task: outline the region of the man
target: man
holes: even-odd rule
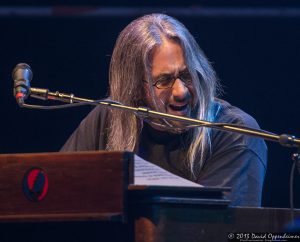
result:
[[[231,205],[250,206],[260,206],[262,189],[266,166],[266,147],[263,140],[249,137],[242,135],[200,127],[190,128],[179,122],[162,119],[142,119],[129,112],[107,109],[99,106],[94,109],[83,121],[64,146],[61,151],[88,150],[126,150],[133,151],[145,159],[173,173],[206,186],[226,186],[233,187],[229,197],[232,201]],[[215,122],[232,123],[258,128],[256,121],[246,113],[224,101],[216,98],[217,81],[214,71],[205,56],[188,30],[179,22],[173,18],[162,14],[152,14],[137,19],[131,23],[120,33],[113,52],[110,68],[110,98],[125,105],[134,106],[145,106],[158,111]]]

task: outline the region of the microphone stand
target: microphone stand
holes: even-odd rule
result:
[[[95,100],[77,97],[72,94],[61,93],[57,91],[55,92],[51,92],[47,89],[37,88],[31,87],[33,88],[29,88],[29,95],[32,97],[44,100],[54,100],[63,102],[71,104],[74,103],[83,103],[93,105],[100,105],[123,110],[133,112],[140,117],[147,118],[161,118],[178,121],[191,125],[206,127],[216,129],[238,133],[244,134],[252,136],[279,143],[283,146],[288,147],[298,147],[298,152],[293,155],[293,160],[297,163],[298,170],[300,174],[300,139],[295,137],[294,135],[283,134],[279,135],[266,131],[258,129],[251,128],[244,126],[227,123],[217,123],[186,117],[174,115],[156,111],[151,110],[145,107],[133,107],[120,104],[116,102],[102,101],[97,101]],[[21,107],[26,107],[26,104],[22,104]]]

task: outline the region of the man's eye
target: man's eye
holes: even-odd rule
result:
[[[170,78],[166,77],[164,77],[157,80],[157,85],[161,86],[165,86],[169,85],[170,81]]]
[[[185,72],[184,72],[180,75],[180,79],[181,78],[188,81],[189,80],[191,80],[191,76],[189,72],[187,71]]]

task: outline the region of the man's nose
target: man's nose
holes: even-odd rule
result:
[[[172,93],[173,97],[179,99],[177,100],[185,99],[187,95],[189,92],[189,91],[186,85],[181,79],[177,78],[174,83],[172,89]]]

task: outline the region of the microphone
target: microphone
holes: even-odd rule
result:
[[[30,66],[24,63],[18,63],[12,72],[12,77],[14,81],[14,95],[19,106],[23,106],[24,102],[24,100],[28,97],[30,90],[30,82],[32,79],[33,75]]]

